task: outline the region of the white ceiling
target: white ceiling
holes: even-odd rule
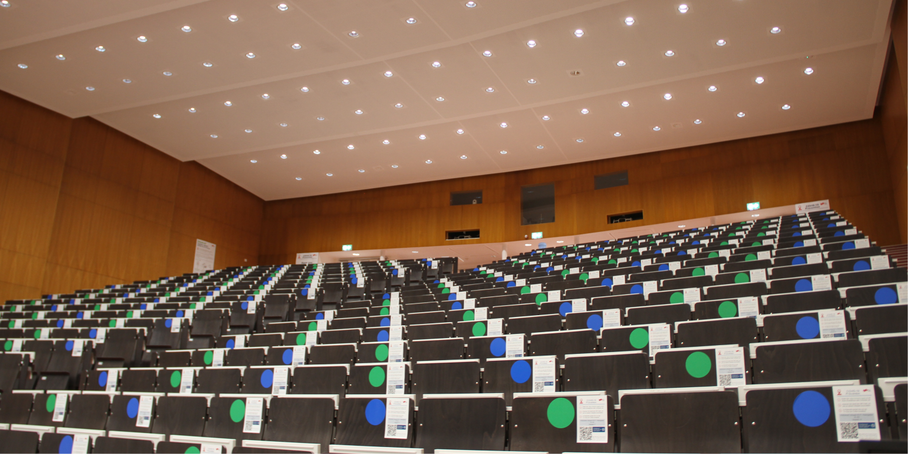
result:
[[[465,7],[467,0],[283,0],[289,9],[281,12],[276,1],[223,0],[8,0],[10,7],[0,7],[0,89],[74,118],[88,115],[182,160],[198,161],[267,201],[565,164],[722,141],[870,118],[877,99],[888,43],[891,0],[476,0],[476,8]],[[682,15],[677,7],[684,2],[690,10]]]

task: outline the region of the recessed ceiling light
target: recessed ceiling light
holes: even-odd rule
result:
[[[529,243],[526,243],[525,245],[526,247],[530,247],[533,246]]]
[[[252,129],[248,129],[248,128],[243,131],[248,134],[248,133],[252,133],[253,131]]]
[[[492,56],[492,52],[488,50],[485,51],[481,54],[486,57],[490,57]]]
[[[207,68],[209,68],[213,66],[214,65],[210,62],[206,62],[208,61],[204,62],[203,61],[202,65]]]
[[[661,131],[661,127],[659,126],[655,126],[652,128],[654,132],[655,130],[656,132]]]
[[[187,110],[191,113],[195,113],[197,112],[196,108],[192,107]]]
[[[678,11],[683,14],[689,11],[689,9],[688,5],[684,4],[682,4],[678,6]]]
[[[364,112],[360,109],[358,109],[353,112],[357,115],[362,115]]]
[[[297,177],[295,178],[297,181],[301,181],[302,179],[302,177]]]
[[[427,138],[428,137],[424,134],[421,134],[417,137],[421,140],[426,140]]]
[[[579,38],[583,36],[584,35],[584,31],[581,29],[577,29],[574,31],[574,35]]]
[[[788,110],[792,107],[789,104],[785,104],[781,106],[782,110]]]
[[[478,4],[474,1],[467,1],[464,5],[468,8],[475,8],[477,5]]]
[[[670,100],[672,99],[672,95],[669,93],[667,93],[663,95],[663,98],[666,100]]]
[[[184,25],[181,29],[182,31],[187,33],[192,31],[192,29],[190,26],[186,25]]]
[[[561,244],[565,242],[561,240],[557,240],[559,241],[556,241],[556,243]]]
[[[279,158],[283,159],[287,159],[287,155],[285,154],[283,154],[279,156],[281,157]]]
[[[163,71],[163,75],[168,77],[173,75],[174,74],[170,71]]]
[[[537,44],[535,40],[528,40],[526,44],[528,47],[532,48],[536,47]]]
[[[508,126],[509,125],[505,122],[501,122],[499,126],[502,128],[507,128]]]
[[[431,65],[432,67],[437,68],[441,67],[441,63],[439,61],[435,61],[431,63]]]
[[[532,85],[537,83],[536,79],[535,79],[532,78],[527,80],[527,83]]]
[[[230,101],[226,101],[225,100],[224,105],[228,107],[232,106],[232,102]]]
[[[496,90],[492,87],[487,87],[485,91],[489,93],[491,93],[495,91]]]
[[[10,2],[7,0],[0,0],[0,7],[2,7],[7,8],[11,6]],[[471,1],[470,3],[472,3]]]
[[[129,84],[132,83],[131,79],[125,78],[127,79],[122,79],[123,83]]]
[[[814,72],[813,68],[809,67],[805,69],[804,72],[806,75],[810,75],[814,73]]]
[[[210,137],[214,139],[218,138],[218,135],[216,134],[211,134]]]
[[[103,46],[98,46],[94,49],[97,51],[102,53],[106,51],[106,48]]]
[[[621,133],[619,132],[615,132],[613,135],[616,137],[621,137]]]
[[[293,43],[291,46],[292,49],[297,50],[301,49],[301,47],[302,47],[300,43]]]
[[[502,150],[498,152],[502,155],[504,155],[508,154],[508,151],[507,150]]]
[[[715,92],[717,91],[717,87],[714,85],[712,85],[708,87],[708,91],[711,92]]]
[[[261,97],[265,100],[266,100],[270,99],[270,95],[266,93],[262,94]]]
[[[278,125],[285,128],[289,125],[286,123],[281,123]]]
[[[392,164],[391,167],[393,169],[397,169],[399,166],[396,164]]]
[[[703,122],[699,119],[696,119],[692,122],[696,125],[699,125]]]
[[[283,12],[283,11],[287,11],[289,8],[287,4],[281,3],[277,6],[277,9]]]
[[[630,26],[634,24],[635,23],[635,19],[632,17],[627,17],[624,21],[626,25]]]
[[[417,23],[417,19],[413,17],[408,17],[410,18],[406,19],[406,23],[412,25]]]
[[[350,150],[354,150],[355,148],[355,146],[351,144],[347,146],[347,149]]]
[[[384,139],[382,142],[383,145],[389,145],[391,143],[388,139]]]
[[[256,159],[251,159],[250,162],[254,164],[258,162]]]
[[[360,36],[358,32],[354,30],[348,33],[348,37],[349,36],[353,38],[357,38]]]
[[[402,103],[396,103],[394,106],[394,107],[399,109],[404,107]]]
[[[321,153],[320,150],[316,149],[317,150],[313,150],[313,154],[318,155],[322,154]]]
[[[161,115],[156,113],[151,116],[156,119],[160,119],[161,117]]]
[[[548,121],[552,118],[551,117],[547,115],[544,115],[541,117],[543,121]]]
[[[249,59],[252,59],[256,57],[256,55],[254,53],[250,52],[244,55]]]
[[[584,108],[580,110],[581,115],[582,114],[585,115],[589,113],[589,110],[586,108]]]
[[[427,164],[431,164],[434,162],[431,160],[426,160],[425,163]]]
[[[58,60],[62,61],[66,59],[66,57],[65,56],[61,54],[58,54],[55,56]]]
[[[309,87],[305,86],[304,86],[300,88],[301,93],[302,92],[307,93],[310,91]]]
[[[441,96],[437,97],[436,96],[436,101],[441,102],[445,101],[445,98]]]
[[[331,177],[333,176],[333,173],[326,173],[326,176]]]
[[[782,29],[781,28],[776,26],[771,28],[770,31],[773,34],[777,34],[781,33]]]
[[[736,114],[738,118],[742,118],[745,117],[746,114],[742,111],[743,112],[739,112]]]
[[[350,80],[346,79],[344,79],[340,82],[344,85],[350,85]]]
[[[457,129],[456,132],[458,135],[461,135],[465,133],[466,132],[462,129]]]
[[[365,169],[358,169],[358,172],[361,173],[365,173]]]
[[[577,143],[583,143],[584,141],[584,139],[582,138],[578,138],[576,139],[575,139]]]
[[[722,39],[719,39],[716,43],[717,46],[722,47],[726,45],[727,44],[726,40]]]
[[[672,50],[668,50],[663,54],[667,57],[671,57],[675,55],[674,51]]]
[[[86,90],[92,92],[90,91],[95,91],[95,88],[92,86],[86,86],[85,88]]]
[[[545,147],[544,145],[540,144],[541,145],[537,145],[536,148],[541,150],[542,149],[546,148]]]
[[[765,79],[763,77],[759,76],[754,79],[755,83],[760,84],[764,83]]]
[[[239,19],[237,15],[233,14],[228,16],[228,20],[231,22],[237,22]]]
[[[393,75],[394,74],[390,71],[386,71],[385,73],[384,71],[384,76],[388,78],[392,77]]]
[[[325,119],[325,117],[323,116],[317,116],[316,119],[318,121],[324,121]]]
[[[464,160],[468,159],[467,155],[461,155],[460,159]]]
[[[144,43],[148,41],[147,37],[143,35],[141,35],[136,38],[138,42]]]
[[[622,101],[621,106],[624,107],[629,107],[630,103],[627,101]]]
[[[622,67],[626,66],[627,63],[625,61],[621,60],[619,60],[616,64],[617,66]]]

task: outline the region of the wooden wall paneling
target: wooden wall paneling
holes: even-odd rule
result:
[[[908,147],[906,143],[908,132],[908,119],[904,88],[905,80],[908,76],[904,71],[904,45],[905,38],[904,17],[902,19],[900,35],[896,24],[896,18],[893,19],[893,28],[892,32],[893,47],[890,51],[880,99],[880,104],[876,117],[880,124],[887,155],[893,191],[893,195],[899,226],[899,243],[908,243]],[[901,7],[901,16],[905,14],[905,1],[901,0],[896,9],[897,13]],[[899,40],[902,40],[902,50],[900,55],[898,47]]]

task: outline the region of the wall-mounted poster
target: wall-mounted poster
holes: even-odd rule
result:
[[[317,264],[319,260],[319,253],[298,253],[296,256],[296,264]]]
[[[214,269],[216,248],[216,244],[199,239],[197,239],[196,246],[193,270],[193,273],[203,273]]]

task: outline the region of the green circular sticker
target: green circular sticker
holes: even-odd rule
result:
[[[674,304],[679,303],[683,303],[684,301],[684,296],[682,292],[675,292],[671,294],[670,299],[670,303]]]
[[[591,260],[594,264],[598,264],[599,260],[599,258],[598,257],[593,257]]]
[[[520,294],[526,294],[530,293],[530,287],[528,286],[522,286],[520,290]]]
[[[544,293],[538,293],[535,298],[535,302],[539,305],[544,302],[547,302],[547,295]]]
[[[10,340],[6,340],[4,344],[4,350],[6,351],[10,351],[12,348],[12,344],[14,343]]]
[[[756,241],[752,243],[752,246],[761,246],[762,244],[761,242],[757,241]]]
[[[757,260],[757,255],[750,253],[745,256],[745,261],[752,261]]]
[[[235,423],[239,423],[243,421],[245,416],[245,402],[241,399],[235,399],[231,405],[229,411],[230,419]]]
[[[201,451],[200,451],[199,447],[193,446],[191,446],[185,450],[184,453],[185,454],[200,454]]]
[[[714,258],[719,257],[719,254],[716,252],[711,252],[708,254],[708,258]]]
[[[384,299],[382,303],[382,306],[390,306],[390,300],[388,299]]]
[[[721,318],[733,317],[737,315],[737,307],[735,303],[731,301],[723,301],[718,307],[718,313]]]
[[[474,324],[472,328],[472,332],[473,336],[482,336],[486,334],[486,327],[485,323],[481,322],[478,322]]]
[[[444,288],[445,286],[445,284],[443,283],[439,283],[437,286],[437,288]]]
[[[382,362],[386,361],[389,355],[389,348],[387,344],[381,344],[376,347],[375,352],[375,356],[377,361]]]
[[[575,410],[573,405],[569,399],[559,397],[551,401],[547,409],[547,418],[551,425],[559,429],[563,429],[567,427],[573,422],[575,415]]]
[[[33,336],[34,336],[35,339],[39,339],[41,334],[41,329],[36,329]]]
[[[463,313],[463,321],[473,321],[475,317],[475,315],[473,311],[472,310],[468,310]]]
[[[134,313],[132,312],[134,311],[127,311],[126,318],[133,318]]]
[[[116,327],[116,321],[114,320],[110,320],[108,324],[108,326],[112,328]]]
[[[180,386],[181,380],[181,372],[177,370],[178,371],[173,371],[170,378],[170,383],[172,388],[177,388]]]
[[[306,333],[299,333],[296,337],[296,345],[305,345],[306,343]]]
[[[696,267],[692,272],[692,276],[703,276],[705,275],[705,271],[704,268],[700,267]]]
[[[571,273],[568,271],[570,270],[564,269],[566,270],[562,270],[561,276],[564,277]]]
[[[735,283],[745,283],[750,282],[749,274],[747,273],[739,273],[735,275]]]
[[[93,309],[95,311],[100,311],[101,309],[100,304],[96,304]]]
[[[445,288],[442,290],[442,294],[450,294],[450,290],[449,288]]]
[[[15,321],[11,320],[8,324],[8,328],[11,329],[15,328]]]
[[[317,322],[313,321],[308,324],[308,331],[316,331],[317,329]]]
[[[37,319],[37,312],[33,312],[31,316],[31,317],[33,320]]]
[[[590,278],[589,277],[588,273],[581,273],[579,277],[579,279],[585,282],[586,281]]]
[[[210,366],[212,364],[213,360],[213,351],[209,350],[204,353],[203,358],[204,363],[206,366]]]
[[[389,315],[390,312],[388,307],[383,307],[380,311],[380,315]]]
[[[47,399],[46,404],[46,411],[49,412],[53,412],[54,408],[55,408],[56,398],[56,394],[50,394]]]
[[[630,334],[629,339],[631,346],[637,349],[641,349],[647,346],[649,341],[648,337],[648,333],[647,329],[643,328],[635,328]]]
[[[617,264],[617,261],[615,259],[611,259],[606,263],[609,264]]]
[[[764,232],[761,232],[757,234],[757,237],[764,237],[766,236]]]
[[[385,380],[385,372],[383,368],[379,366],[375,366],[370,370],[368,378],[370,384],[374,387],[378,387],[384,384]]]
[[[685,365],[687,371],[693,378],[704,378],[711,370],[712,364],[710,358],[706,353],[699,351],[690,354],[687,358]]]

